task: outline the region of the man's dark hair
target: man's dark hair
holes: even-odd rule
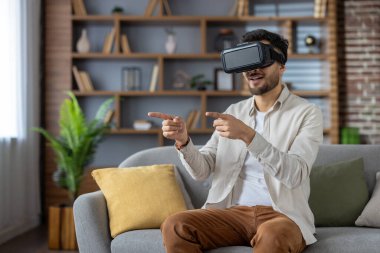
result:
[[[242,42],[248,42],[265,40],[269,41],[272,46],[280,50],[284,56],[285,60],[284,64],[285,64],[287,60],[287,56],[288,44],[289,44],[288,40],[279,35],[280,34],[273,33],[263,29],[259,29],[248,32],[242,36]]]

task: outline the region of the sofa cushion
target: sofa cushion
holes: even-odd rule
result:
[[[378,227],[380,228],[380,172],[377,172],[376,177],[377,182],[371,198],[365,207],[363,211],[356,221],[355,224],[359,226]]]
[[[315,243],[307,247],[308,248],[302,252],[305,253],[365,253],[378,253],[380,248],[379,229],[372,228],[350,227],[323,227],[319,228],[316,228],[317,235],[316,236],[318,241]]]
[[[365,179],[363,165],[363,158],[353,160],[345,161],[317,167],[312,169],[310,177],[310,187],[311,189],[309,201],[310,207],[314,214],[316,226],[353,226],[355,221],[362,211],[368,200],[368,188]]]
[[[170,215],[187,209],[183,196],[175,175],[174,165],[166,164],[168,165],[158,165],[146,166],[122,169],[118,168],[99,169],[92,172],[92,174],[103,193],[105,197],[107,204],[109,216],[111,236],[114,237],[119,234],[128,230],[152,228],[159,228],[162,222]]]
[[[312,245],[308,246],[302,253],[363,253],[377,253],[380,246],[379,233],[379,229],[370,228],[348,227],[321,227],[323,228],[316,228],[318,241]],[[150,253],[154,249],[154,253],[165,253],[164,247],[162,243],[162,237],[159,229],[149,229],[145,230],[139,230],[126,232],[119,235],[111,242],[111,253]],[[205,253],[252,253],[252,248],[244,246],[233,246],[229,247],[224,247],[212,250],[205,251]]]
[[[139,230],[129,231],[121,234],[114,238],[111,243],[111,253],[146,253],[150,252],[161,253],[166,253],[162,241],[162,237],[160,229],[146,229],[144,230]]]
[[[160,229],[148,229],[142,230],[129,231],[121,234],[111,241],[111,253],[148,253],[153,252],[153,248],[155,253],[166,253],[162,241],[162,237]],[[244,246],[233,246],[229,247],[224,247],[203,252],[207,253],[252,253],[252,248]]]

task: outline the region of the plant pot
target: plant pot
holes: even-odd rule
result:
[[[48,243],[49,249],[58,250],[78,250],[77,244],[75,230],[73,214],[73,208],[66,206],[53,206],[49,208],[49,220],[48,229],[49,227],[48,235],[49,233]]]

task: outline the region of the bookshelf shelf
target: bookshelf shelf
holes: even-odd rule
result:
[[[268,17],[252,16],[231,17],[221,16],[215,16],[211,17],[205,16],[155,16],[131,15],[130,16],[124,15],[96,15],[78,16],[72,15],[72,21],[76,22],[97,21],[101,22],[104,21],[108,22],[112,22],[116,20],[123,21],[141,23],[150,23],[161,22],[177,24],[197,24],[201,22],[210,22],[214,23],[227,22],[237,22],[241,23],[248,22],[253,22],[280,21],[278,22],[287,21],[308,21],[327,22],[327,18],[308,16],[301,16],[297,17],[293,16],[272,16]]]
[[[144,134],[155,135],[160,133],[161,131],[161,129],[156,129],[142,130],[138,130],[131,128],[120,128],[118,129],[114,129],[110,130],[109,134]]]
[[[198,54],[200,53],[192,54],[173,54],[151,53],[130,53],[126,54],[122,53],[106,53],[98,52],[84,53],[80,53],[72,52],[72,59],[156,59],[160,58],[167,59],[190,59],[188,60],[197,59],[211,59],[220,60],[220,53],[208,53]],[[289,54],[287,59],[317,59],[326,60],[329,56],[325,54]]]

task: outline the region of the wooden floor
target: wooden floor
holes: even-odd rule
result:
[[[48,249],[47,234],[47,230],[46,226],[41,226],[17,237],[1,245],[0,246],[0,253],[77,253],[80,251],[66,251],[50,250]]]

